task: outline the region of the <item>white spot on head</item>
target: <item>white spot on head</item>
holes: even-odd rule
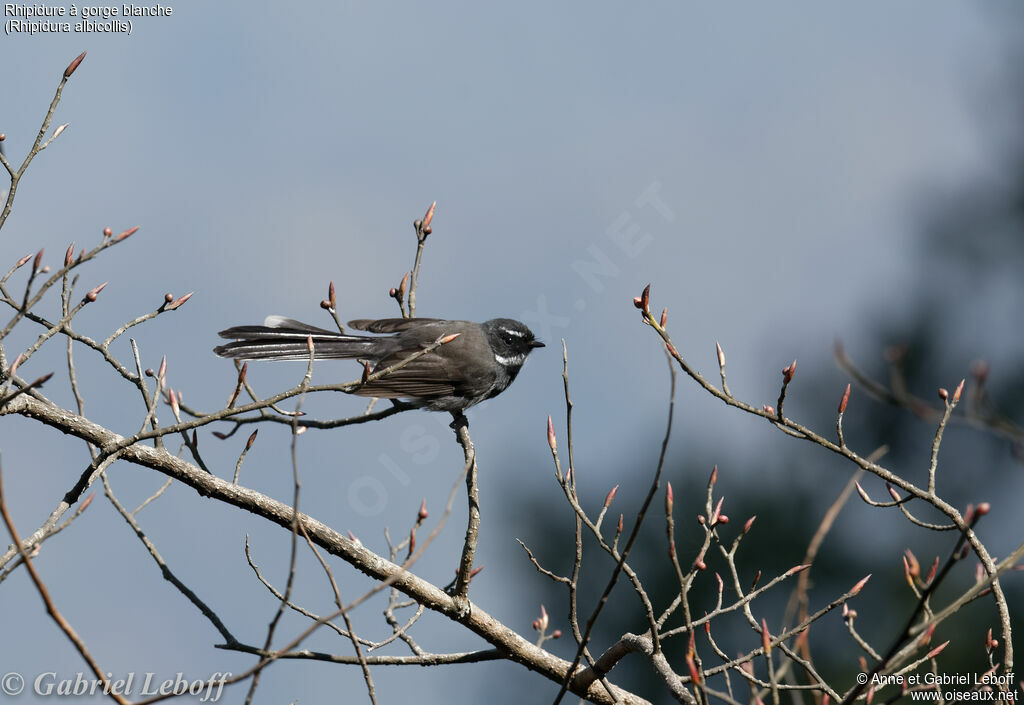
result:
[[[525,337],[525,333],[519,330],[518,330],[503,327],[499,329],[505,333],[509,335],[521,338]]]

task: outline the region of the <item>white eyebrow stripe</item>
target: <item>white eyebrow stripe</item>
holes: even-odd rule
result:
[[[506,357],[496,354],[494,355],[495,361],[504,366],[509,367],[522,366],[527,356],[521,354],[511,357]]]
[[[505,333],[520,338],[525,337],[525,334],[521,331],[502,327],[501,330]]]

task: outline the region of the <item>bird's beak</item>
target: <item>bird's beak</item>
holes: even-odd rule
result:
[[[543,342],[536,340],[532,340],[529,344],[531,348],[536,348],[545,347],[545,344]]]

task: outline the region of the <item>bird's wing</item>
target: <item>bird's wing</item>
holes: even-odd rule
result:
[[[357,395],[385,398],[408,397],[431,397],[451,395],[457,392],[451,369],[434,353],[428,353],[381,378],[368,383],[355,392]],[[375,370],[381,370],[396,364],[409,357],[413,352],[408,350],[404,350],[383,359],[376,365]]]
[[[348,325],[357,330],[361,330],[376,333],[393,333],[398,332],[427,323],[433,323],[444,322],[444,319],[424,318],[388,318],[384,319],[360,319],[349,321]]]

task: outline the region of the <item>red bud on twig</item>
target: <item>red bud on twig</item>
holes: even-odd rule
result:
[[[180,414],[178,399],[174,389],[169,389],[169,403],[176,418]]]
[[[331,309],[336,309],[336,301],[335,286],[333,281],[330,281],[329,286],[329,294],[328,299]]]
[[[607,509],[612,502],[616,494],[619,485],[615,485],[609,492],[606,497],[604,502],[603,507]]]
[[[112,229],[108,226],[103,229],[103,235],[104,239],[111,237],[112,233]]]
[[[9,376],[13,377],[14,376],[23,359],[23,354],[19,353],[12,364],[10,368]]]
[[[838,407],[838,413],[842,414],[845,412],[849,399],[851,387],[850,384],[847,384]]]
[[[181,306],[189,300],[193,296],[194,292],[190,292],[187,294],[182,296],[175,300],[167,306],[166,305],[166,310],[175,310]]]
[[[713,525],[717,523],[719,519],[722,505],[724,501],[724,497],[721,497],[718,502],[710,518],[710,523]]]
[[[95,492],[91,492],[88,496],[82,503],[79,508],[79,512],[85,511],[92,502],[95,496]]]
[[[245,447],[246,452],[251,449],[256,439],[259,429],[255,429],[249,437],[247,441]]]
[[[771,643],[771,635],[768,628],[766,620],[763,617],[761,625],[761,632],[762,648],[765,654],[770,655],[772,646]]]
[[[66,79],[70,77],[75,71],[84,59],[87,53],[84,51],[74,59],[70,63],[63,72],[63,77]]]
[[[44,254],[44,249],[40,249],[36,254],[33,263],[33,271],[39,270],[43,254]]]
[[[897,502],[901,501],[901,498],[898,492],[888,483],[885,484],[889,493],[893,500]]]
[[[105,282],[92,289],[86,294],[84,298],[89,302],[96,302],[98,295],[106,286],[108,282]]]
[[[948,639],[947,641],[941,644],[930,651],[928,653],[925,658],[929,659],[933,658],[943,651],[950,642]]]
[[[789,384],[792,380],[795,374],[796,359],[793,362],[782,370],[784,384]]]
[[[717,355],[718,363],[720,367],[724,367],[726,363],[726,360],[724,352],[720,344],[716,340],[716,351]]]
[[[774,406],[766,404],[763,404],[762,408],[764,412],[770,415],[775,415],[776,413]]]
[[[422,221],[422,227],[426,228],[430,227],[433,218],[437,203],[435,200],[428,209]]]
[[[800,564],[793,567],[786,571],[785,575],[788,577],[806,570],[810,568],[812,564]]]
[[[126,230],[119,234],[114,238],[114,242],[122,241],[126,239],[138,231],[140,226],[135,226]]]
[[[691,680],[694,684],[700,684],[700,675],[694,660],[693,655],[688,653],[686,656],[686,663],[690,674]]]
[[[420,508],[419,508],[417,516],[418,520],[422,521],[428,518],[429,515],[427,509],[425,498],[422,499]]]
[[[649,283],[643,291],[641,297],[641,305],[642,311],[646,314],[650,313],[649,305],[650,289],[651,285]]]
[[[906,569],[908,573],[914,577],[918,577],[920,574],[920,565],[914,553],[908,548],[904,551],[904,559],[906,563]]]
[[[64,262],[64,266],[67,267],[70,265],[73,259],[75,244],[76,243],[72,242],[67,249],[65,255]]]
[[[709,478],[708,485],[709,488],[714,486],[717,481],[718,470],[717,465],[714,465]]]
[[[21,267],[30,260],[33,256],[30,252],[30,254],[24,256],[18,260],[15,266],[15,270]]]
[[[859,593],[863,588],[871,577],[871,574],[869,574],[855,584],[851,591],[851,595],[855,595]]]
[[[753,524],[756,519],[756,515],[752,515],[745,523],[743,529],[743,534],[748,533]]]
[[[312,355],[314,352],[315,346],[311,335],[307,335],[307,339],[306,343],[308,352]]]
[[[671,482],[666,482],[665,508],[666,514],[669,515],[672,513],[673,505],[673,491],[672,487]]]
[[[952,402],[954,405],[958,403],[961,397],[961,396],[965,382],[963,378],[954,391],[953,396]]]
[[[751,590],[755,589],[757,584],[758,584],[762,574],[762,570],[758,570],[752,582],[751,586]]]
[[[663,311],[661,315],[660,322],[660,327],[664,329],[667,323],[667,308],[663,308]]]
[[[926,584],[930,584],[935,577],[938,568],[939,562],[939,558],[940,557],[936,556],[926,578]]]
[[[949,395],[947,390],[944,388],[939,388],[938,393],[939,398],[944,401],[947,400]]]
[[[455,334],[450,334],[442,338],[439,342],[439,344],[444,345],[449,343],[453,341],[458,338],[462,334],[458,333],[453,333]]]
[[[551,416],[549,415],[547,419],[547,442],[552,452],[557,451],[557,439],[555,433]]]
[[[621,512],[617,524],[617,533],[620,534],[622,533],[624,525],[624,518]]]

